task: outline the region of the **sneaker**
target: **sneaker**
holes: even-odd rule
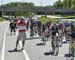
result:
[[[20,49],[23,50],[24,50],[24,48]]]
[[[16,51],[17,51],[17,48],[13,49]]]

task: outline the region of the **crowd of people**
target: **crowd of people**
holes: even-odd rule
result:
[[[26,33],[25,32],[29,30],[30,30],[29,34],[30,32],[30,37],[32,37],[36,35],[37,33],[39,36],[39,38],[40,36],[43,42],[42,44],[45,45],[46,43],[46,41],[51,41],[51,43],[53,55],[57,56],[59,51],[59,47],[61,47],[63,42],[67,42],[67,41],[66,37],[70,35],[68,35],[68,32],[71,32],[72,30],[71,26],[72,27],[73,26],[71,22],[66,22],[62,21],[64,22],[55,21],[53,24],[51,21],[47,20],[47,22],[43,23],[39,20],[37,20],[30,18],[26,23],[25,21],[23,18],[17,19],[10,20],[10,24],[9,27],[10,25],[11,36],[13,31],[15,35],[16,29],[20,30],[19,31],[19,33],[17,39],[16,46],[15,50],[17,50],[17,47],[19,43],[19,39],[20,41],[22,37],[23,38],[22,47],[22,51],[24,48],[24,46],[26,38]],[[74,57],[74,53],[73,53],[75,48],[74,47],[73,41],[74,42],[72,38],[74,37],[71,35],[70,36],[71,36],[70,43],[70,50],[69,48],[70,52],[69,54],[72,54]]]

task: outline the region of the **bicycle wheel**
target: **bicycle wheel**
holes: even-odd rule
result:
[[[55,49],[54,56],[57,56],[59,52],[59,47],[56,47]]]

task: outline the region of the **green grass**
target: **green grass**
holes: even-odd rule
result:
[[[75,18],[75,15],[63,15],[64,18]]]
[[[59,17],[70,18],[75,18],[75,15],[53,15]]]
[[[0,22],[4,21],[5,19],[1,17],[0,18]]]
[[[63,17],[63,15],[52,15],[58,17]]]
[[[54,18],[50,18],[43,16],[38,19],[43,23],[48,22],[46,21],[51,21],[53,24],[55,21],[59,21],[60,23],[61,20]]]

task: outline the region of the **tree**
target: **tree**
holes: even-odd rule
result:
[[[22,7],[34,7],[34,3],[30,2],[29,3],[25,2],[10,2],[12,3],[5,4],[2,6],[13,7],[19,7],[20,10]],[[26,13],[28,17],[29,13],[27,13],[20,11],[22,12],[17,12],[11,13],[13,12],[9,13],[11,12],[6,12],[7,15],[11,15],[20,16],[24,16]]]
[[[69,8],[75,9],[75,0],[62,0],[64,1],[59,0],[55,2],[53,6],[56,7],[58,7]]]
[[[70,8],[75,9],[75,0],[72,0],[72,6],[71,4],[72,7]]]
[[[10,2],[12,3],[5,4],[2,6],[14,7],[25,7],[23,6],[33,7],[34,5],[34,3],[30,2],[29,3],[25,2]]]
[[[59,0],[54,3],[54,7],[58,7],[59,8],[63,7],[63,2],[60,0]]]

